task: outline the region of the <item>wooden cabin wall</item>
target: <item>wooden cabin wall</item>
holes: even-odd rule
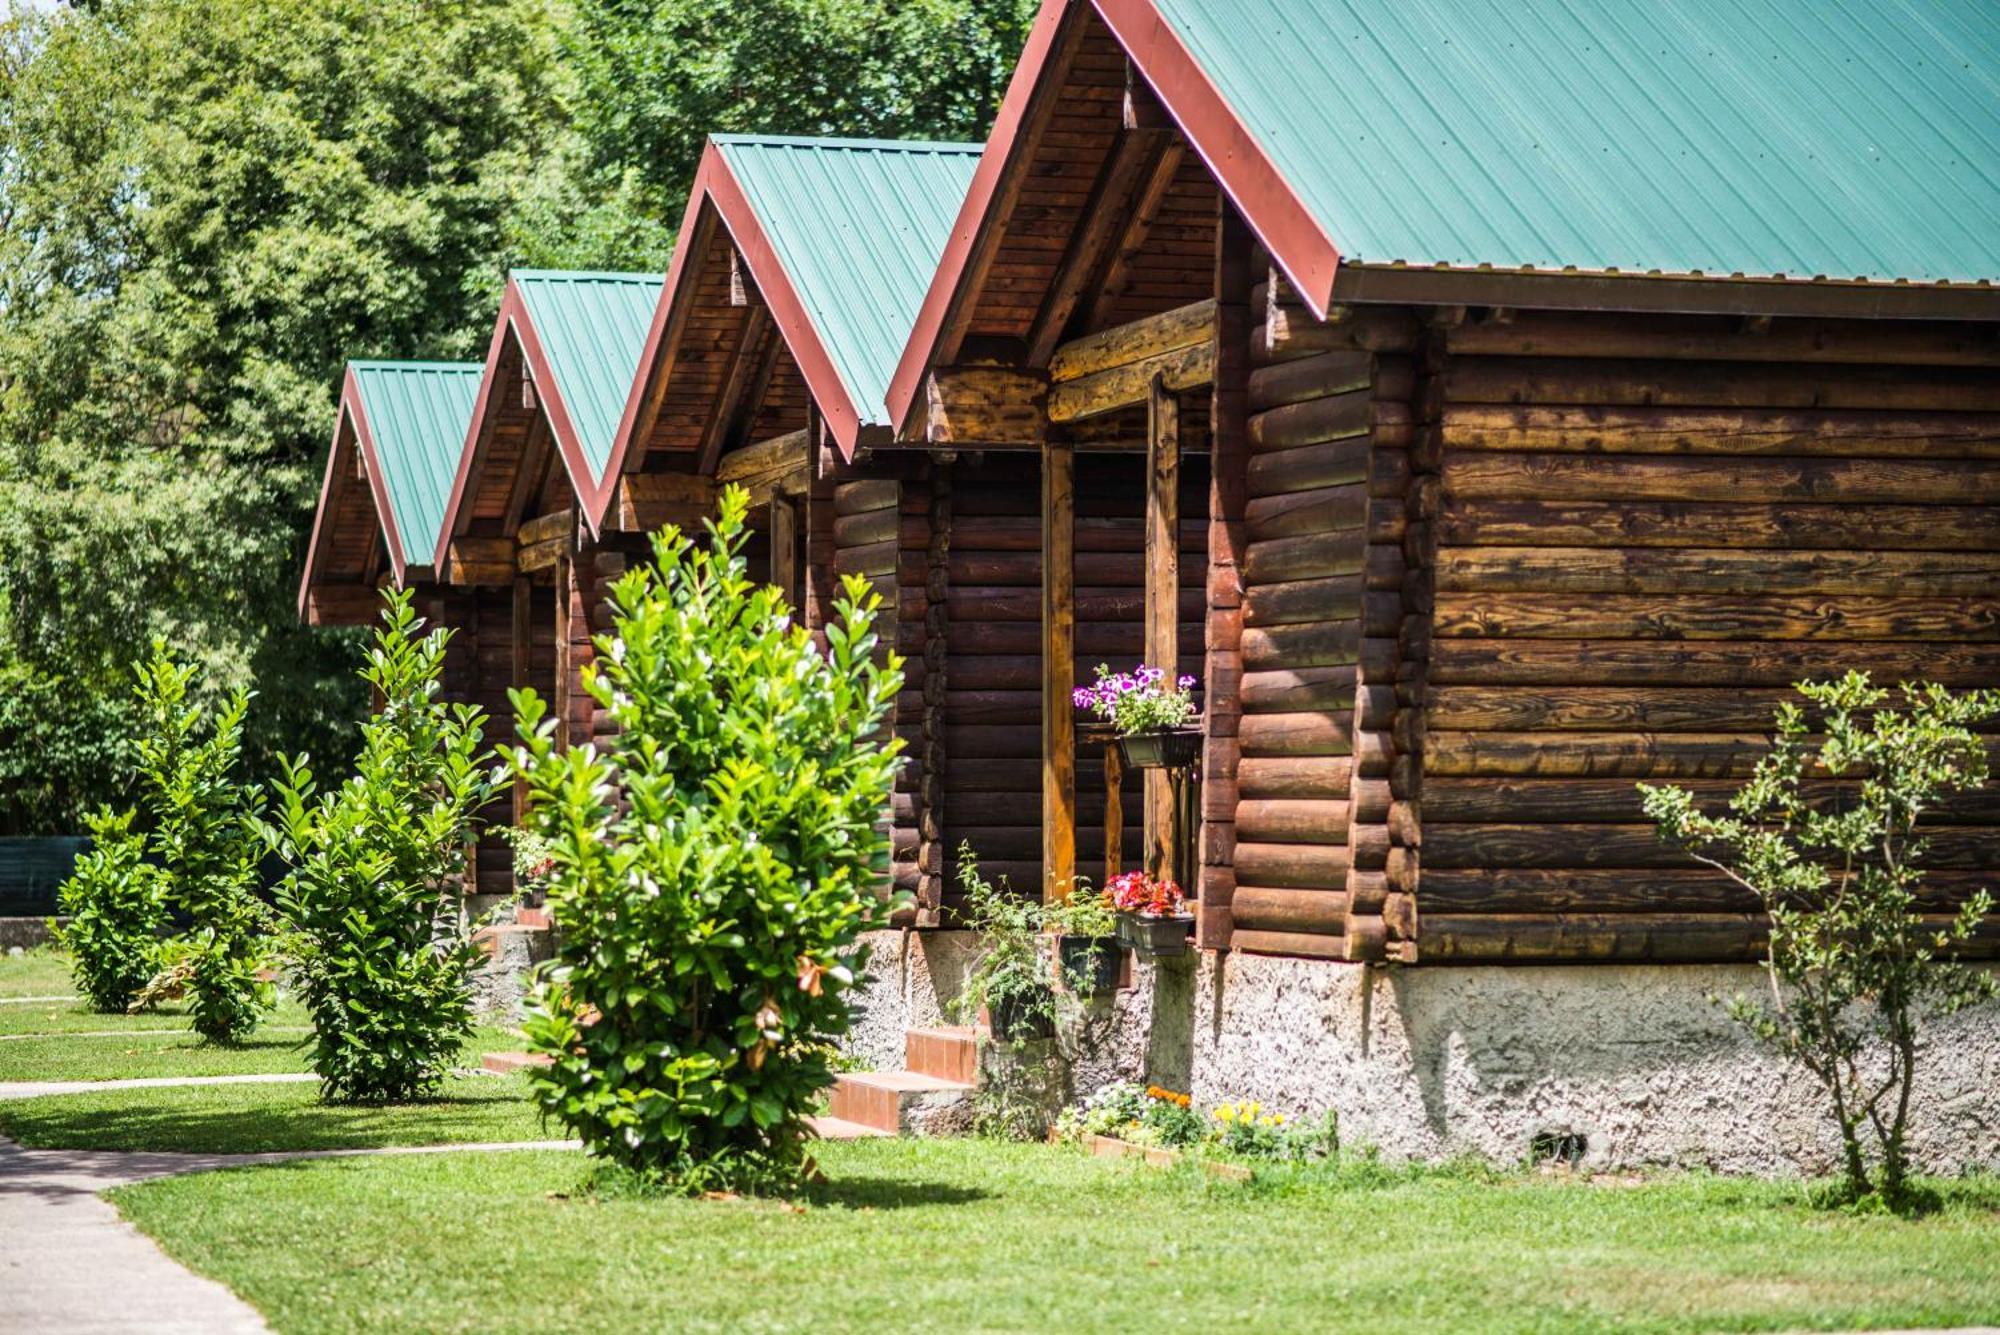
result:
[[[939,792],[943,861],[940,906],[946,918],[959,901],[956,852],[961,842],[971,844],[983,875],[1034,895],[1041,889],[1040,640],[1041,549],[1039,460],[1035,455],[997,452],[952,463],[948,536],[944,549],[945,676]],[[1099,662],[1128,669],[1143,652],[1143,458],[1133,453],[1083,453],[1076,459],[1076,680],[1088,684]],[[1103,879],[1105,801],[1101,751],[1087,741],[1079,746],[1077,769],[1077,872],[1095,885]],[[1138,867],[1142,856],[1142,780],[1135,770],[1122,783],[1124,866]],[[1204,604],[1199,580],[1188,580],[1181,593],[1181,652],[1183,664],[1199,663]],[[1207,488],[1206,460],[1194,455],[1182,463],[1182,513],[1200,516]],[[1206,525],[1192,518],[1182,524],[1183,570],[1200,571],[1205,563]],[[920,657],[925,637],[906,621],[904,653]]]
[[[450,629],[442,682],[444,696],[449,702],[474,704],[487,713],[486,736],[489,745],[509,746],[514,738],[513,709],[506,691],[515,683],[515,648],[513,632],[513,592],[512,588],[421,585],[417,604],[429,627]],[[510,788],[479,813],[486,828],[476,851],[475,892],[503,895],[513,893],[512,847],[498,831],[512,823],[512,796]],[[528,660],[529,682],[546,697],[553,687],[555,666],[554,586],[544,585],[531,589],[531,635]]]
[[[1636,781],[1678,782],[1719,804],[1763,754],[1773,711],[1795,680],[1866,668],[1879,683],[1919,677],[1960,687],[2000,685],[2000,347],[1994,327],[1778,320],[1759,330],[1733,320],[1522,313],[1510,320],[1477,317],[1436,334],[1435,423],[1420,453],[1442,480],[1434,531],[1436,601],[1422,733],[1422,875],[1416,891],[1418,958],[1436,962],[1567,960],[1731,961],[1758,956],[1761,924],[1750,896],[1659,843],[1641,811]],[[2000,794],[1991,790],[1949,804],[1932,845],[1934,909],[1946,910],[1973,881],[2000,873]]]
[[[1390,901],[1392,770],[1404,622],[1404,510],[1408,494],[1414,327],[1409,321],[1321,325],[1295,306],[1254,329],[1247,380],[1240,515],[1218,510],[1215,522],[1240,528],[1242,549],[1225,578],[1241,609],[1217,608],[1241,663],[1234,699],[1218,699],[1215,712],[1235,730],[1211,729],[1210,766],[1219,780],[1207,800],[1206,887],[1227,927],[1204,929],[1203,945],[1345,959],[1382,959],[1392,946],[1390,926],[1409,916]],[[1263,315],[1269,291],[1260,286],[1250,309]],[[1395,823],[1400,843],[1415,832],[1404,819]]]

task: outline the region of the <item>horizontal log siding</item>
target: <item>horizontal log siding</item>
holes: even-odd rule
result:
[[[1436,336],[1446,345],[1419,460],[1439,473],[1433,615],[1423,716],[1423,872],[1417,896],[1422,961],[1605,960],[1730,961],[1756,957],[1764,937],[1755,899],[1656,840],[1633,787],[1640,780],[1688,783],[1708,806],[1722,804],[1766,748],[1773,711],[1796,679],[1864,668],[1885,682],[1920,676],[1962,687],[2000,683],[2000,394],[1984,361],[1996,345],[1993,326],[1901,331],[1861,322],[1752,332],[1705,322],[1523,313],[1520,326],[1462,323]],[[2000,799],[1976,793],[1939,810],[1927,907],[1941,913],[2000,866]]]
[[[1038,462],[1034,456],[996,452],[952,464],[951,527],[947,567],[946,688],[943,698],[943,884],[940,902],[947,919],[961,900],[956,850],[968,842],[984,875],[1023,893],[1038,893],[1042,882],[1040,783],[1040,543]],[[1100,663],[1129,669],[1143,649],[1143,460],[1140,456],[1079,454],[1076,463],[1076,680],[1088,684]],[[1077,866],[1094,884],[1102,873],[1104,800],[1101,755],[1095,744],[1081,743],[1077,763]],[[1142,853],[1142,774],[1132,770],[1122,782],[1126,866],[1137,867]],[[1202,594],[1185,579],[1181,597],[1182,661],[1194,661],[1202,642]],[[1208,484],[1204,459],[1183,459],[1182,504],[1186,515],[1197,515]],[[1200,570],[1205,562],[1206,525],[1186,518],[1181,526],[1182,570]],[[906,623],[900,637],[905,655],[922,655],[925,638]],[[927,577],[927,553],[906,569],[906,578]],[[906,615],[919,604],[905,593]]]
[[[1214,730],[1234,733],[1210,740],[1205,860],[1226,869],[1209,877],[1228,893],[1228,934],[1204,930],[1203,943],[1263,952],[1368,961],[1402,953],[1408,912],[1391,888],[1405,861],[1391,832],[1391,779],[1408,562],[1403,551],[1415,369],[1411,343],[1355,338],[1353,329],[1270,316],[1260,301],[1251,333],[1240,521],[1219,508],[1213,519],[1242,544],[1235,563],[1211,570],[1211,640],[1237,647],[1234,699],[1216,702]]]
[[[922,723],[925,661],[921,644],[925,621],[926,588],[922,573],[929,536],[927,485],[879,475],[839,481],[832,488],[831,505],[819,512],[831,516],[835,590],[850,576],[862,577],[881,599],[875,626],[880,657],[895,647],[904,658],[904,680],[888,725],[903,746],[887,819],[890,848],[890,885],[914,896],[921,892],[918,806],[923,783]],[[914,652],[902,643],[905,624],[912,628],[919,642]]]

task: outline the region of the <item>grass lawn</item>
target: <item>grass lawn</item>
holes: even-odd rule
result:
[[[222,1152],[352,1148],[562,1138],[560,1128],[544,1128],[528,1100],[524,1077],[468,1076],[451,1079],[437,1100],[377,1107],[322,1104],[314,1082],[146,1088],[0,1101],[0,1134],[37,1148]]]
[[[70,995],[76,992],[66,956],[47,947],[36,947],[17,956],[0,951],[0,998],[31,996]]]
[[[1947,1186],[1948,1209],[1921,1222],[1822,1214],[1801,1207],[1797,1186],[1691,1177],[1618,1188],[1518,1177],[1488,1180],[1365,1169],[1222,1184],[1195,1173],[1093,1159],[1063,1147],[906,1140],[827,1144],[819,1156],[830,1180],[799,1203],[589,1197],[578,1189],[586,1167],[576,1156],[542,1152],[301,1163],[163,1180],[112,1193],[118,1208],[180,1260],[230,1285],[285,1333],[407,1329],[498,1332],[557,1329],[798,1330],[912,1329],[1125,1331],[1146,1329],[1587,1330],[1687,1331],[1961,1325],[2000,1316],[2000,1182]]]

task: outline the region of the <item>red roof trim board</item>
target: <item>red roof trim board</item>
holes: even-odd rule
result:
[[[298,613],[302,620],[308,615],[310,595],[321,554],[337,472],[342,463],[341,438],[351,424],[356,445],[364,457],[366,476],[391,562],[394,580],[400,588],[410,579],[430,578],[432,565],[408,563],[388,495],[375,444],[354,370],[351,366],[345,369],[335,428],[310,535],[298,597]]]
[[[706,144],[666,279],[606,469],[606,483],[591,507],[593,530],[602,522],[616,479],[628,464],[646,399],[654,384],[667,330],[672,326],[677,303],[693,300],[697,278],[692,275],[705,257],[691,255],[703,208],[713,208],[757,284],[821,414],[846,459],[852,459],[860,432],[860,417],[814,323],[741,186],[716,143]]]
[[[461,509],[470,494],[472,477],[483,463],[487,421],[501,358],[510,335],[519,343],[527,372],[573,488],[580,501],[593,538],[597,535],[596,515],[600,514],[599,500],[610,493],[611,470],[602,484],[594,484],[573,423],[527,307],[513,278],[508,279],[474,406],[467,438],[447,502],[433,568],[442,569],[458,529]]]
[[[971,184],[922,305],[906,349],[890,381],[886,402],[892,426],[899,434],[906,428],[948,317],[960,297],[959,289],[995,197],[1017,150],[1028,105],[1057,46],[1057,38],[1075,0],[1045,0],[1033,24]]]
[[[1150,0],[1089,0],[1223,188],[1315,312],[1322,317],[1330,304],[1340,252],[1232,109]],[[969,296],[960,292],[972,254],[1012,157],[1030,147],[1020,142],[1028,103],[1045,74],[1063,21],[1086,0],[1045,0],[1010,86],[974,181],[889,391],[888,406],[897,430],[906,427],[952,306]]]

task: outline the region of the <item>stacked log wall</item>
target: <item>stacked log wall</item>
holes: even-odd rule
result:
[[[1205,933],[1204,943],[1254,951],[1348,959],[1383,959],[1390,949],[1391,791],[1405,616],[1403,534],[1411,474],[1409,460],[1414,332],[1408,321],[1316,322],[1263,286],[1254,295],[1265,318],[1252,336],[1243,476],[1242,551],[1234,572],[1241,599],[1235,760],[1233,820],[1212,825],[1210,860],[1218,862],[1217,831],[1228,831],[1229,930],[1226,942]]]
[[[1436,469],[1435,599],[1422,731],[1423,869],[1416,896],[1418,958],[1428,962],[1572,960],[1730,961],[1757,957],[1764,929],[1753,897],[1658,841],[1641,810],[1637,781],[1683,784],[1719,806],[1765,751],[1774,710],[1796,680],[1865,669],[1880,683],[1926,678],[1959,687],[2000,685],[2000,346],[1993,326],[1652,319],[1525,313],[1467,321],[1443,332],[1422,459]],[[1945,911],[1972,883],[2000,872],[2000,795],[1990,790],[1946,805],[1933,846],[1932,909]]]

